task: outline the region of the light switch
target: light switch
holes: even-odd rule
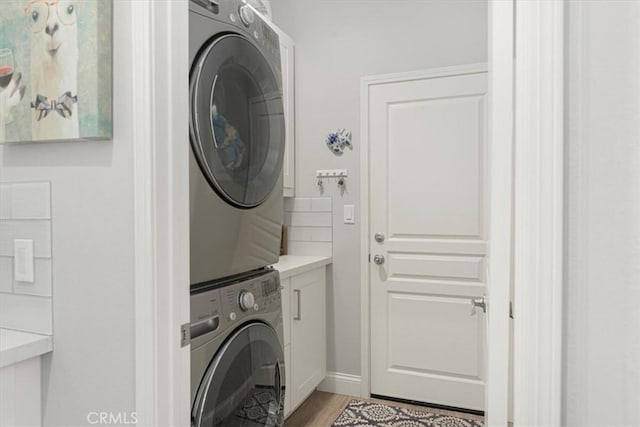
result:
[[[33,240],[17,239],[14,242],[14,280],[19,282],[34,283],[34,259]]]
[[[353,205],[344,205],[344,223],[347,224],[355,224],[355,206]]]

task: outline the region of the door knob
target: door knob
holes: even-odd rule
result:
[[[376,255],[375,255],[373,259],[374,263],[378,265],[382,265],[384,263],[385,259],[383,255],[378,254]]]
[[[472,305],[471,314],[472,316],[476,314],[477,310],[477,308],[481,308],[484,314],[485,312],[486,314],[486,296],[481,297],[483,298],[471,299],[471,307]]]
[[[375,232],[374,238],[376,242],[381,243],[385,240],[385,237],[383,233],[379,232],[377,232],[376,234]]]

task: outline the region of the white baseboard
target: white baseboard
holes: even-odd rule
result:
[[[327,372],[326,376],[317,389],[321,391],[352,396],[360,396],[361,392],[361,376],[335,372]]]

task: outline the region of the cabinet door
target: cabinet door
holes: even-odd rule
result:
[[[294,107],[294,45],[293,40],[279,29],[275,28],[280,40],[281,62],[283,85],[283,102],[285,121],[285,149],[283,167],[283,193],[285,197],[294,197],[295,160],[295,135],[294,118],[295,114]]]
[[[323,267],[291,278],[291,339],[292,407],[294,408],[305,399],[326,376],[326,319],[325,268]]]

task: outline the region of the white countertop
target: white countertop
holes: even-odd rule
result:
[[[0,368],[1,368],[50,352],[53,348],[51,336],[0,328]]]
[[[302,273],[319,267],[328,265],[332,262],[332,258],[324,256],[308,256],[284,255],[279,257],[279,262],[273,265],[274,268],[279,271],[281,280],[294,275]]]

